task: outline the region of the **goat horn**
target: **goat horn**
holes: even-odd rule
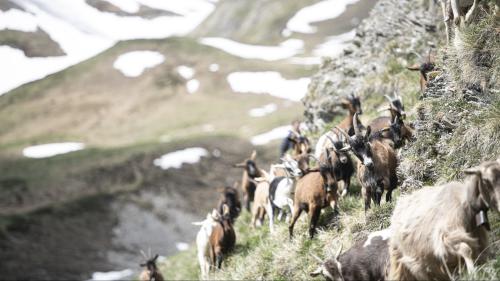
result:
[[[361,133],[358,127],[358,115],[359,114],[355,113],[353,119],[353,125],[355,133],[356,136],[360,137],[361,135]]]
[[[317,256],[312,253],[310,253],[311,256],[320,263],[324,263],[322,262],[324,261]]]
[[[334,128],[336,129],[347,138],[348,141],[350,138],[350,136],[342,129],[337,126]]]
[[[338,258],[341,253],[343,248],[343,245],[342,242],[335,256],[335,259],[339,259]]]
[[[148,258],[143,250],[141,249],[140,251],[144,258],[147,260]]]
[[[385,98],[392,104],[393,99],[387,95],[384,95]]]
[[[326,135],[326,136],[332,144],[335,150],[335,142],[334,141],[330,136]]]
[[[352,146],[348,145],[344,147],[343,148],[338,150],[338,151],[343,152],[349,151],[351,148],[351,147]]]

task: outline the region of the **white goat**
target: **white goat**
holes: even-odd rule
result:
[[[277,165],[272,165],[270,173],[270,184],[268,202],[267,201],[266,211],[269,217],[270,232],[274,232],[274,213],[275,209],[279,209],[278,220],[281,220],[284,212],[285,208],[289,208],[286,217],[286,221],[288,222],[293,211],[293,198],[297,179],[303,175],[302,171],[299,169],[298,162],[288,156],[282,159],[284,168],[286,175],[285,177],[274,177],[274,169],[276,169]]]
[[[469,272],[474,272],[474,262],[487,247],[487,232],[489,225],[485,213],[490,209],[500,213],[500,158],[496,161],[486,162],[477,167],[471,168],[464,172],[471,176],[464,182],[451,182],[441,186],[423,188],[406,197],[400,198],[392,216],[391,223],[392,236],[390,244],[391,267],[388,280],[443,280],[452,278],[452,273],[461,268],[461,260],[465,261],[465,266]]]
[[[196,236],[197,254],[201,272],[201,278],[204,280],[208,279],[209,272],[210,268],[210,246],[209,239],[212,233],[213,229],[220,217],[219,213],[214,209],[212,212],[212,214],[208,213],[206,219],[202,221],[198,222],[192,222],[193,225],[202,226]]]

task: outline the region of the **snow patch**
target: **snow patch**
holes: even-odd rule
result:
[[[391,237],[391,235],[392,233],[390,229],[385,229],[383,230],[377,231],[369,234],[368,238],[367,239],[363,245],[363,247],[366,247],[370,245],[371,244],[371,240],[376,237],[381,237],[382,240],[386,240]]]
[[[184,242],[178,242],[175,244],[178,251],[185,251],[189,249],[189,244]]]
[[[199,147],[194,147],[192,148],[188,148],[166,154],[154,160],[153,164],[160,167],[165,170],[171,168],[175,168],[177,169],[181,167],[183,163],[193,164],[198,162],[203,157],[208,155],[208,151],[206,149]]]
[[[235,92],[260,94],[267,93],[273,96],[294,101],[299,101],[305,96],[311,78],[303,78],[291,80],[284,79],[279,72],[267,71],[269,72],[235,72],[231,73],[226,77],[233,91]]]
[[[25,157],[32,158],[45,158],[80,150],[84,149],[85,147],[84,143],[72,142],[67,142],[65,143],[54,143],[38,145],[24,148],[22,152]]]
[[[199,88],[200,84],[199,80],[195,79],[190,79],[186,84],[186,86],[188,93],[192,94],[196,92]]]
[[[0,11],[0,30],[6,29],[15,30],[26,32],[33,32],[37,31],[38,25],[36,19],[33,15],[17,9],[10,9],[4,12]]]
[[[137,77],[141,75],[147,68],[151,68],[160,64],[164,62],[164,56],[158,52],[150,51],[133,51],[121,55],[116,59],[113,65],[114,68],[122,72],[124,76],[129,77]]]
[[[283,42],[278,46],[268,46],[244,44],[229,39],[217,37],[201,38],[199,43],[220,49],[232,55],[248,59],[259,59],[269,61],[274,61],[291,57],[303,51],[304,41],[297,39],[289,39]]]
[[[268,132],[261,134],[255,136],[251,138],[251,143],[254,145],[263,145],[268,143],[274,140],[283,138],[287,136],[289,131],[291,130],[291,125],[286,125],[288,126],[283,126],[275,128]]]
[[[137,1],[133,0],[104,0],[119,8],[123,11],[128,13],[132,13],[133,14],[139,12],[140,9],[140,5]]]
[[[333,57],[339,55],[343,51],[346,46],[348,42],[354,39],[356,33],[354,29],[350,31],[339,35],[328,37],[325,42],[319,45],[314,49],[313,54],[317,56],[326,56]]]
[[[111,13],[102,12],[89,5],[83,0],[16,0],[16,4],[22,7],[30,16],[22,15],[35,21],[38,27],[48,33],[67,55],[59,57],[39,58],[28,58],[21,51],[5,46],[0,46],[0,77],[10,77],[0,82],[0,95],[25,83],[39,79],[90,58],[113,46],[117,42],[121,40],[160,38],[186,35],[199,25],[215,8],[215,4],[205,0],[167,0],[163,1],[151,0],[130,0],[155,9],[171,11],[179,15],[157,17],[153,19],[146,19],[136,16],[121,16]],[[9,19],[8,25],[19,25],[18,21],[14,22]],[[128,8],[121,7],[131,11],[134,4],[126,4]],[[123,0],[113,0],[114,4]],[[33,29],[34,23],[31,23],[29,28]]]
[[[194,76],[195,72],[196,71],[192,68],[184,65],[182,65],[176,68],[176,69],[179,74],[182,77],[187,80],[192,78]]]
[[[118,280],[128,277],[132,276],[134,272],[130,269],[126,269],[121,271],[99,272],[93,272],[91,280],[99,281]]]
[[[277,110],[277,105],[273,103],[269,103],[271,104],[268,104],[258,108],[254,108],[249,111],[249,115],[253,117],[262,117],[271,113]]]
[[[360,0],[325,0],[312,5],[305,7],[300,10],[287,22],[286,29],[294,32],[305,33],[314,33],[317,31],[317,27],[310,25],[313,23],[327,20],[335,18],[339,16],[345,12],[347,5],[356,3]],[[286,35],[290,31],[283,31],[282,34]]]
[[[218,64],[214,63],[212,64],[210,64],[209,67],[209,71],[213,72],[217,72],[219,69],[220,68]]]

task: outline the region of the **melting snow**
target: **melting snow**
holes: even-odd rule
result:
[[[215,6],[212,2],[204,0],[168,0],[163,1],[151,0],[127,0],[128,3],[136,2],[157,9],[166,10],[179,14],[174,16],[161,16],[150,20],[135,16],[119,16],[111,13],[101,12],[88,4],[83,0],[16,0],[15,2],[32,16],[22,15],[31,21],[30,28],[32,29],[35,23],[40,28],[49,34],[52,39],[59,44],[62,49],[67,55],[60,57],[38,58],[27,58],[21,51],[5,46],[0,46],[0,77],[9,77],[9,79],[3,79],[0,84],[0,95],[25,83],[36,80],[92,57],[101,52],[113,46],[117,41],[124,40],[147,38],[163,38],[175,35],[182,36],[193,30],[214,10]],[[12,14],[8,14],[8,19],[3,12],[0,21],[4,25],[21,25],[16,21],[11,20]],[[135,4],[119,4],[122,9],[132,11]],[[114,0],[113,3],[123,2],[123,0]]]
[[[185,251],[189,249],[189,244],[188,244],[184,242],[178,242],[174,245],[176,245],[177,250],[181,251]]]
[[[268,46],[244,44],[224,38],[211,37],[201,39],[199,43],[220,49],[232,55],[248,59],[259,59],[269,61],[273,61],[291,57],[303,51],[304,41],[297,39],[289,39],[283,42],[278,46]]]
[[[173,152],[164,155],[160,158],[154,160],[154,165],[160,167],[165,170],[171,168],[180,168],[183,163],[193,164],[198,162],[203,156],[207,156],[209,152],[205,149],[200,147],[195,147],[191,148],[186,148],[186,149]]]
[[[64,143],[54,143],[31,146],[23,149],[23,156],[30,158],[44,158],[67,153],[84,149],[85,145],[83,143],[71,142]]]
[[[349,41],[353,40],[356,33],[354,29],[350,31],[339,35],[328,37],[325,43],[319,45],[313,52],[314,55],[319,56],[329,56],[331,57],[336,56],[341,53]]]
[[[209,65],[209,70],[212,72],[217,72],[219,69],[219,65],[214,63]]]
[[[270,71],[268,72],[234,72],[228,75],[227,79],[233,91],[237,92],[258,94],[267,93],[274,96],[295,101],[299,101],[305,96],[310,80],[309,78],[303,78],[292,80],[288,80],[283,78],[280,73]]]
[[[199,88],[200,84],[199,80],[195,79],[190,79],[186,84],[187,89],[190,94],[195,93]]]
[[[303,8],[296,13],[287,23],[287,29],[294,32],[305,33],[316,33],[317,28],[310,25],[313,23],[331,19],[335,18],[342,14],[346,10],[346,6],[357,2],[360,0],[326,0]],[[283,31],[282,34],[286,35],[290,31]]]
[[[176,68],[176,69],[179,74],[182,77],[187,80],[187,79],[191,79],[194,76],[195,72],[193,68],[183,65],[180,66]]]
[[[268,104],[258,108],[254,108],[249,111],[249,115],[253,117],[262,117],[271,113],[277,110],[277,105],[273,103],[269,103],[271,104]]]
[[[6,29],[22,31],[27,32],[36,32],[38,25],[35,17],[28,13],[21,11],[17,9],[10,9],[4,12],[0,11],[0,30]]]
[[[271,130],[271,131],[255,136],[251,138],[251,143],[254,145],[263,145],[268,143],[274,140],[279,139],[286,137],[291,128],[290,124],[286,126],[282,126]]]
[[[126,269],[121,271],[100,272],[93,272],[91,281],[92,280],[98,281],[119,280],[124,278],[129,277],[134,273],[131,269]]]
[[[148,51],[133,51],[120,55],[115,61],[113,65],[114,68],[120,70],[124,76],[131,77],[138,77],[143,73],[145,69],[154,67],[164,62],[164,56],[158,52]]]

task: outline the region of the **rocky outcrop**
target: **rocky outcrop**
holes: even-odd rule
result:
[[[312,129],[321,129],[337,115],[333,105],[340,97],[353,93],[361,95],[364,99],[374,94],[387,94],[389,90],[386,82],[372,78],[390,70],[391,63],[401,67],[416,59],[422,54],[427,53],[431,47],[435,46],[438,39],[437,24],[441,22],[438,7],[432,5],[433,1],[397,0],[379,0],[369,15],[356,30],[356,36],[352,43],[344,50],[344,54],[338,57],[324,59],[319,71],[313,78],[309,88],[309,92],[303,101],[306,108],[305,116],[309,125]],[[370,111],[375,109],[365,108]]]

